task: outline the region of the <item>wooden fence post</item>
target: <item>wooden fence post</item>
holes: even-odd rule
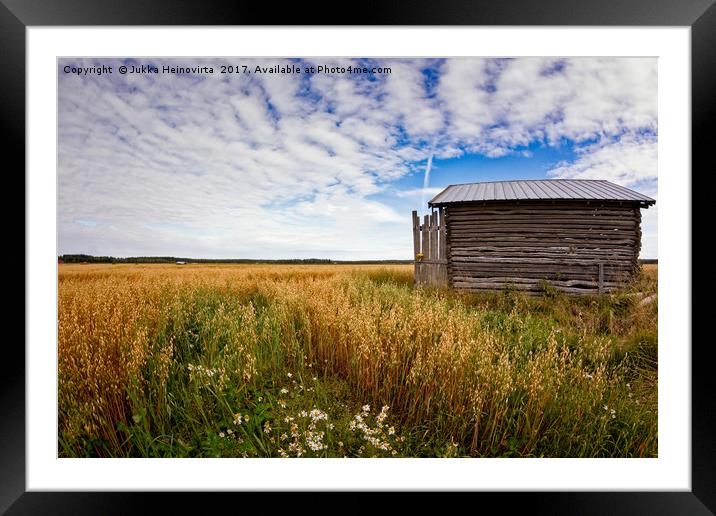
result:
[[[416,210],[412,212],[414,256],[414,282],[417,287],[423,285],[437,287],[444,287],[449,285],[447,270],[447,249],[445,211],[444,207],[432,210],[421,219]]]
[[[413,238],[414,248],[414,257],[413,255],[414,261],[417,257],[417,254],[421,252],[420,247],[419,220],[416,209],[412,213]]]
[[[429,252],[430,248],[429,221],[429,215],[426,214],[424,217],[424,222],[422,228],[422,244],[423,260],[430,259]]]
[[[433,260],[436,258],[436,240],[437,242],[436,235],[435,227],[436,225],[435,220],[436,216],[434,212],[430,212],[430,225],[429,229],[430,237],[430,259]]]

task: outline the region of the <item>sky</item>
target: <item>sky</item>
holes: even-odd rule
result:
[[[188,58],[188,59],[58,59],[58,253],[122,256],[178,256],[192,258],[331,258],[337,260],[412,259],[411,211],[427,212],[427,201],[449,184],[513,179],[583,178],[604,179],[634,189],[657,200],[657,205],[642,211],[642,258],[656,258],[658,197],[657,197],[657,60],[655,58],[447,58],[447,59],[316,59]],[[117,73],[120,66],[156,66],[160,73]],[[299,73],[256,73],[256,67],[290,66]],[[105,64],[113,73],[82,73]],[[190,70],[162,73],[162,66],[180,66]],[[347,73],[347,68],[366,67],[369,73]],[[234,66],[234,73],[221,73],[221,66]]]

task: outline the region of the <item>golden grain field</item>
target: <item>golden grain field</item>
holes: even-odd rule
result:
[[[58,374],[59,448],[60,456],[231,457],[501,456],[608,457],[656,456],[657,302],[640,305],[641,294],[657,292],[657,266],[646,266],[636,283],[621,294],[578,299],[551,294],[532,299],[515,292],[475,295],[429,289],[413,289],[410,265],[98,265],[70,264],[59,266]]]

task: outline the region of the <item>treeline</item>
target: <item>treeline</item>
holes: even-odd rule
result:
[[[287,264],[391,264],[413,263],[411,260],[371,260],[343,261],[319,258],[297,259],[222,259],[200,258],[189,258],[165,256],[133,257],[129,257],[95,256],[83,254],[67,254],[58,256],[58,261],[64,263],[168,263],[174,263],[178,262],[191,263],[228,263],[247,264],[264,263]]]

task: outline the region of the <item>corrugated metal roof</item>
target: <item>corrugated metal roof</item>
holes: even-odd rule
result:
[[[655,200],[637,192],[604,180],[550,179],[546,180],[524,180],[474,183],[453,185],[449,186],[429,201],[428,205],[433,206],[454,203],[482,201],[537,200],[601,200],[634,202],[648,206],[655,204]]]

